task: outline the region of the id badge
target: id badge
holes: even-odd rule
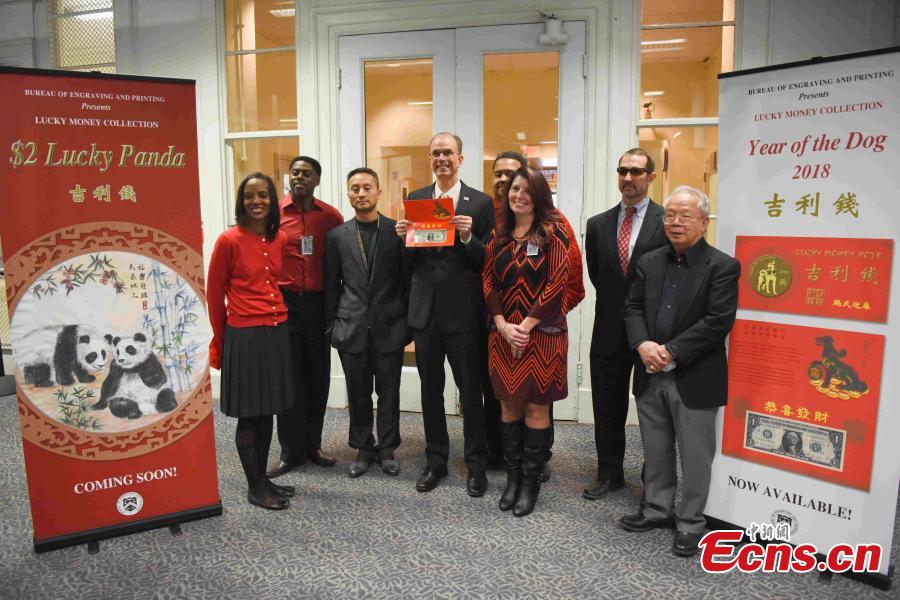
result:
[[[309,235],[303,235],[300,240],[301,252],[302,255],[307,255],[309,256],[314,254],[314,237]]]
[[[526,249],[526,256],[537,256],[538,254],[538,246],[530,242],[528,242]]]

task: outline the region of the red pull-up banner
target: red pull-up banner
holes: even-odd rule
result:
[[[185,81],[0,68],[0,101],[5,113],[0,123],[0,173],[5,189],[0,230],[4,258],[19,412],[36,550],[41,551],[221,513],[218,494],[207,348],[210,337],[204,291],[194,82]]]

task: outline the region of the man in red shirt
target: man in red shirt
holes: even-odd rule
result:
[[[502,444],[500,432],[500,407],[492,389],[486,363],[483,375],[483,388],[486,435],[489,449],[489,467],[502,466]],[[569,274],[563,308],[566,313],[575,308],[585,297],[583,278],[582,255],[578,244],[578,240],[567,218],[560,212],[567,235],[569,246],[568,258],[569,266]],[[492,167],[493,179],[493,203],[497,222],[499,222],[501,208],[506,200],[507,190],[517,171],[527,165],[527,160],[521,153],[506,151],[496,157]],[[544,469],[540,479],[545,483],[550,477],[549,463],[545,463]],[[552,445],[553,402],[550,406],[551,430],[551,449]]]
[[[290,471],[308,460],[322,467],[334,466],[336,460],[321,450],[321,439],[330,380],[330,345],[325,335],[324,296],[324,281],[326,234],[344,221],[338,210],[314,197],[314,192],[319,183],[322,169],[317,159],[300,155],[292,160],[290,168],[290,194],[279,203],[281,218],[280,229],[287,234],[288,242],[283,261],[282,276],[278,283],[288,310],[288,321],[292,358],[292,366],[295,376],[297,398],[293,407],[277,417],[278,438],[281,446],[280,461],[267,471],[268,477],[277,477]]]

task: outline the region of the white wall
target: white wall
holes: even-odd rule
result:
[[[896,0],[739,0],[739,39],[737,51],[736,69],[746,69],[776,64],[806,60],[815,57],[849,53],[885,47],[900,43],[900,1]]]
[[[205,255],[209,255],[213,241],[226,225],[227,207],[223,142],[224,110],[221,28],[221,0],[116,0],[117,70],[122,73],[196,79],[201,196]],[[338,165],[336,39],[343,34],[532,22],[541,20],[530,4],[515,0],[395,0],[389,3],[360,0],[301,0],[299,8],[300,86],[300,130],[304,153],[320,156],[324,165]],[[618,202],[614,180],[609,176],[619,151],[636,143],[634,101],[638,89],[637,52],[639,5],[635,0],[544,0],[539,5],[566,20],[578,19],[587,21],[588,82],[586,90],[585,195],[581,221]],[[900,0],[737,0],[736,68],[747,68],[888,46],[899,41]],[[0,3],[0,58],[7,47],[26,54],[30,45],[35,67],[48,67],[45,6],[43,0],[14,0]],[[579,420],[592,421],[587,358],[592,321],[593,291],[588,285],[588,298],[579,306],[581,327],[570,334],[579,336],[578,348],[586,377],[579,391]],[[342,182],[334,168],[322,181],[321,197],[342,198]]]

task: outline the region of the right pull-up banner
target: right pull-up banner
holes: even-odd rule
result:
[[[890,556],[900,477],[900,373],[891,367],[898,353],[900,304],[893,252],[900,221],[900,49],[896,48],[720,75],[719,173],[717,231],[719,248],[736,256],[742,263],[738,318],[729,341],[729,399],[720,416],[719,445],[706,512],[709,517],[746,529],[768,523],[789,531],[792,544],[811,544],[823,555],[838,544],[878,544],[882,557],[872,576],[878,585],[890,585]]]

